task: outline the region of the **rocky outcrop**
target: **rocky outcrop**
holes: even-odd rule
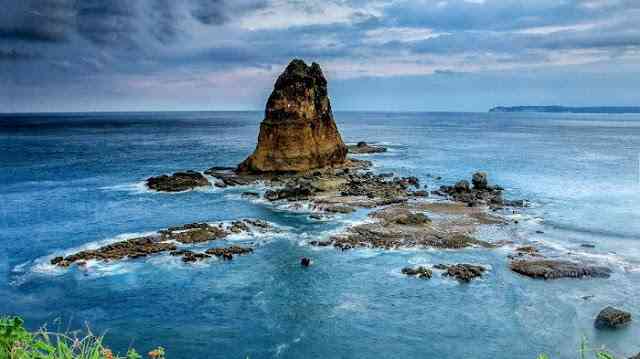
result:
[[[74,263],[81,263],[89,260],[112,261],[144,257],[164,252],[171,252],[170,254],[176,256],[182,256],[184,262],[193,262],[201,260],[213,255],[231,259],[233,254],[245,254],[253,250],[235,246],[224,248],[217,248],[207,251],[203,254],[177,248],[177,244],[188,245],[201,243],[223,239],[234,233],[250,233],[254,232],[263,233],[276,230],[269,223],[259,220],[245,219],[240,221],[235,221],[227,225],[220,223],[215,225],[206,223],[193,223],[161,230],[152,235],[125,240],[106,245],[96,249],[84,250],[64,257],[60,256],[53,258],[49,263],[62,267],[67,267]]]
[[[488,175],[484,172],[475,172],[472,177],[473,188],[467,180],[462,180],[455,183],[454,186],[441,186],[439,190],[434,192],[434,194],[449,196],[454,201],[466,203],[471,206],[480,206],[501,207],[505,203],[502,196],[502,188],[498,186],[492,186],[488,184]]]
[[[146,183],[148,187],[153,190],[165,192],[179,192],[184,191],[198,187],[206,186],[210,185],[209,181],[201,173],[194,171],[187,171],[185,172],[178,172],[171,175],[163,175],[147,179]]]
[[[383,153],[387,151],[387,148],[386,148],[382,146],[370,145],[365,142],[361,141],[363,142],[359,142],[355,145],[349,145],[348,148],[348,152],[354,154],[360,154],[379,153]]]
[[[565,260],[559,260],[541,259],[539,260],[515,260],[511,262],[510,267],[512,271],[532,278],[543,279],[571,278],[594,277],[608,278],[612,272],[608,267],[595,266],[582,263],[578,263]]]
[[[397,204],[368,214],[375,222],[361,224],[350,227],[344,232],[330,238],[330,244],[325,241],[311,242],[312,245],[324,246],[332,244],[338,249],[345,250],[362,247],[389,249],[421,247],[425,248],[458,249],[474,246],[489,248],[493,246],[486,242],[475,239],[470,234],[479,223],[470,213],[473,209],[469,208],[469,212],[458,216],[454,216],[434,222],[420,210],[421,204]]]
[[[448,265],[441,264],[434,266],[435,269],[444,270],[443,276],[446,276],[454,278],[462,282],[470,282],[473,278],[481,277],[486,270],[483,266],[474,265],[470,264],[462,264]]]
[[[631,313],[618,309],[617,309],[610,306],[603,309],[598,315],[595,320],[594,326],[598,329],[616,329],[624,326],[630,323],[632,320]]]
[[[346,159],[347,149],[339,133],[333,117],[327,89],[327,82],[319,65],[315,63],[309,66],[301,60],[296,59],[291,62],[277,80],[266,105],[265,118],[261,124],[257,147],[251,156],[239,165],[238,171],[255,173],[268,172],[299,172],[343,163]]]
[[[432,271],[429,269],[423,266],[420,266],[416,267],[407,267],[403,268],[401,272],[406,275],[409,276],[414,276],[418,278],[426,279],[430,279],[432,276]]]

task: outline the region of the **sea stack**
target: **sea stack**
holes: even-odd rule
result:
[[[287,67],[277,80],[266,105],[265,118],[261,123],[257,146],[254,152],[238,166],[238,171],[255,173],[272,172],[298,172],[340,164],[346,160],[347,149],[339,133],[333,117],[327,89],[327,82],[319,65],[314,62],[310,67],[303,60],[295,59]]]

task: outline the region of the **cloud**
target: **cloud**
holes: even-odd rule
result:
[[[2,10],[0,13],[0,39],[6,39],[30,42],[60,42],[65,41],[73,27],[73,19],[74,9],[72,0],[23,0],[19,1],[5,0],[0,0],[0,7]]]
[[[0,0],[0,69],[7,83],[44,89],[56,86],[76,90],[79,82],[92,80],[89,92],[117,88],[120,94],[131,90],[130,96],[154,95],[177,88],[197,90],[207,86],[227,86],[235,81],[247,81],[252,76],[260,77],[261,84],[294,57],[320,62],[330,78],[337,80],[387,77],[432,76],[443,81],[454,78],[464,80],[470,74],[491,71],[526,71],[571,66],[575,69],[614,61],[632,64],[640,60],[640,0],[372,0],[188,0],[184,1],[162,0]],[[126,87],[133,83],[146,86]],[[242,87],[242,94],[252,87]]]

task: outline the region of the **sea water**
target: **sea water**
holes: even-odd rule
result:
[[[0,117],[0,313],[21,315],[32,330],[45,323],[50,330],[90,329],[107,335],[106,343],[120,353],[132,346],[143,352],[161,344],[171,358],[534,358],[541,352],[556,358],[573,358],[583,336],[593,347],[604,345],[622,358],[640,351],[640,323],[615,331],[595,331],[592,321],[600,309],[610,304],[640,315],[640,187],[639,183],[640,115],[483,114],[479,113],[374,113],[336,112],[336,121],[346,143],[364,141],[389,147],[387,153],[356,156],[374,162],[374,171],[416,176],[431,189],[466,178],[478,169],[488,172],[490,181],[505,187],[505,198],[530,200],[531,206],[510,215],[519,222],[505,228],[487,227],[477,234],[483,239],[515,241],[513,245],[498,249],[432,250],[353,250],[344,252],[307,245],[312,240],[325,239],[349,225],[367,219],[365,210],[320,222],[309,217],[309,208],[294,208],[241,197],[241,192],[265,188],[210,188],[170,194],[148,191],[143,183],[147,177],[182,170],[236,165],[254,149],[262,112],[189,112],[181,113],[131,113],[4,115]],[[232,237],[230,241],[253,245],[255,253],[226,262],[211,260],[192,265],[166,254],[112,264],[90,263],[84,270],[55,268],[47,263],[52,257],[186,223],[222,221],[255,217],[274,223],[282,232],[254,237]],[[594,279],[541,281],[523,277],[508,270],[508,256],[516,245],[534,243],[550,255],[606,265],[615,270],[610,279]],[[401,276],[403,266],[461,262],[481,264],[491,269],[483,278],[464,285],[436,274],[430,281]],[[314,265],[306,269],[298,265],[302,256],[313,258]]]

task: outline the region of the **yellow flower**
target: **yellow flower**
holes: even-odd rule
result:
[[[105,359],[114,359],[114,357],[112,351],[109,349],[105,348],[103,349],[102,350],[102,355],[103,355]]]

